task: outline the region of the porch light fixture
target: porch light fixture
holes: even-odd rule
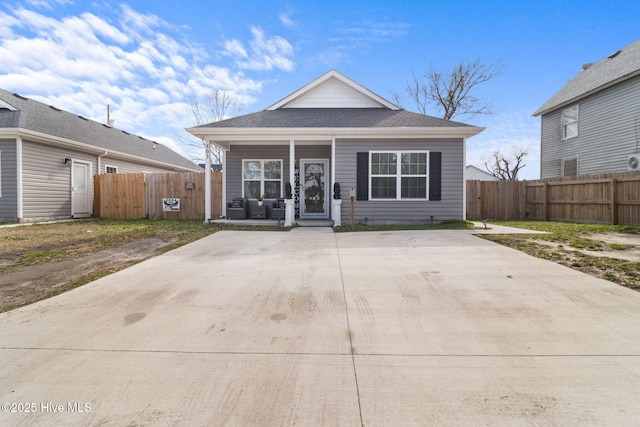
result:
[[[64,159],[64,163],[66,166],[70,166],[71,162],[71,159],[67,157],[67,158]]]

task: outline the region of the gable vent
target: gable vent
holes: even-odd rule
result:
[[[640,170],[640,154],[637,154],[629,156],[628,161],[628,166],[629,170]]]

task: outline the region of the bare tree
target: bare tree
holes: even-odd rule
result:
[[[192,93],[187,100],[188,107],[195,121],[197,126],[206,124],[230,118],[238,115],[241,111],[242,105],[239,99],[235,94],[214,88],[204,94],[199,96]],[[222,159],[220,150],[214,147],[210,147],[205,140],[201,140],[201,143],[195,143],[191,139],[185,144],[210,149],[208,153],[213,163],[221,163]]]
[[[527,165],[522,162],[528,154],[527,150],[522,147],[513,146],[511,155],[509,156],[505,155],[498,150],[494,152],[489,160],[485,161],[485,169],[495,177],[501,180],[517,180],[519,171]]]
[[[483,64],[479,58],[472,62],[466,62],[462,61],[450,71],[443,72],[432,67],[430,71],[424,74],[424,81],[414,75],[412,81],[406,83],[405,92],[415,104],[418,111],[422,114],[427,114],[428,107],[432,105],[441,112],[441,117],[448,120],[460,115],[472,116],[482,114],[492,114],[490,103],[483,102],[472,94],[472,90],[481,84],[486,82],[503,73],[503,66],[499,62],[489,65]],[[392,94],[398,103],[401,98],[397,92]]]

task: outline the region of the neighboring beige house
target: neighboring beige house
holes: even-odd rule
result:
[[[493,181],[498,180],[498,178],[491,174],[472,165],[467,165],[465,169],[465,174],[466,172],[465,179],[468,180],[472,180]]]
[[[19,95],[0,89],[0,221],[30,221],[52,219],[91,217],[93,207],[93,175],[114,172],[203,171],[198,166],[163,145]]]
[[[223,207],[226,216],[229,204],[235,215],[244,198],[250,207],[239,216],[271,217],[290,191],[288,222],[317,220],[335,224],[350,216],[352,199],[355,220],[371,223],[408,223],[435,220],[461,220],[465,218],[464,177],[466,139],[480,133],[483,128],[409,112],[399,107],[336,71],[332,70],[262,111],[188,129],[190,133],[209,142],[224,151],[223,179]],[[258,208],[257,201],[262,195],[267,199],[266,208]]]
[[[541,178],[622,172],[640,169],[640,39],[595,63],[583,65],[582,70],[532,115],[541,117]]]

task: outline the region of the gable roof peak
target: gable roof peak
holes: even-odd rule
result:
[[[401,110],[398,106],[373,92],[334,69],[333,68],[311,82],[267,108],[265,110],[274,110],[288,108],[380,108],[392,110]]]

